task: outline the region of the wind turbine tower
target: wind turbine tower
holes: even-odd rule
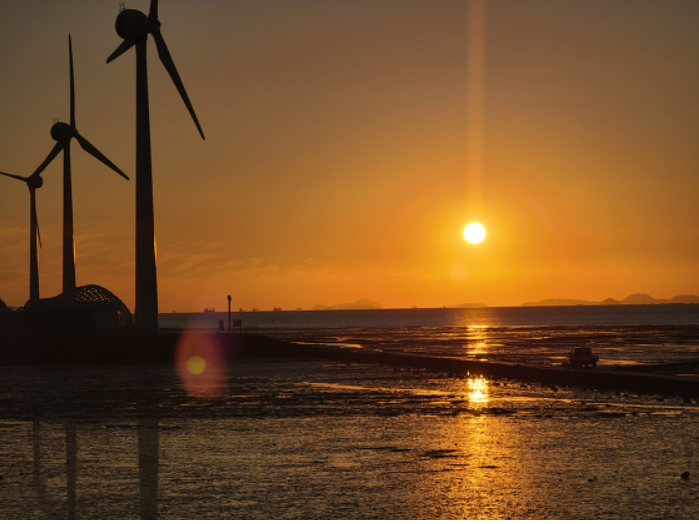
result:
[[[136,161],[136,261],[135,310],[136,328],[139,333],[158,333],[158,311],[157,266],[154,219],[152,168],[150,136],[149,103],[147,68],[147,41],[149,33],[155,41],[159,57],[170,76],[183,100],[203,140],[204,135],[160,30],[161,25],[158,19],[158,0],[151,0],[148,16],[139,11],[131,9],[123,9],[117,17],[115,26],[118,34],[124,40],[108,58],[107,63],[111,62],[132,47],[136,47],[136,107],[137,119],[136,140],[137,144]]]
[[[43,187],[43,179],[38,173],[34,173],[31,177],[23,177],[7,173],[0,172],[0,174],[6,176],[23,181],[27,184],[30,192],[30,301],[34,301],[40,299],[39,286],[39,265],[38,248],[41,243],[36,208],[36,189]]]
[[[76,128],[75,117],[75,98],[72,41],[69,34],[70,91],[70,123],[56,122],[52,127],[50,133],[56,144],[42,164],[37,169],[31,177],[38,176],[53,160],[63,150],[63,268],[63,293],[76,289],[75,250],[73,215],[70,142],[74,137],[84,150],[126,179],[130,179],[124,173],[80,134]]]

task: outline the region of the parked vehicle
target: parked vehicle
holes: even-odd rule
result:
[[[599,356],[592,354],[591,348],[587,347],[580,347],[578,348],[574,348],[569,354],[570,363],[572,367],[586,367],[590,366],[594,368],[599,360]]]

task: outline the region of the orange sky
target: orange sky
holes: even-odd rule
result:
[[[641,292],[660,298],[699,292],[699,146],[699,3],[693,0],[487,0],[482,95],[469,67],[468,2],[439,0],[277,0],[192,2],[160,0],[162,31],[208,140],[202,141],[150,42],[149,69],[160,311],[198,311],[210,306],[224,311],[230,293],[234,309],[308,308],[369,298],[387,307],[438,307],[469,302],[505,305],[558,297],[596,301]],[[72,33],[76,71],[77,126],[81,133],[131,177],[135,176],[135,57],[133,51],[107,65],[105,60],[121,41],[113,28],[119,2],[0,0],[0,171],[29,176],[55,145],[48,132],[55,118],[68,121],[68,33]],[[72,144],[77,283],[105,286],[134,308],[134,187]],[[0,178],[0,296],[11,305],[22,305],[29,296],[29,194],[23,183]],[[40,263],[41,297],[61,293],[61,158],[46,169],[37,197],[43,245]],[[468,245],[460,234],[465,224],[474,218],[485,224],[489,235],[481,245]],[[148,12],[148,1],[132,0],[126,6]]]

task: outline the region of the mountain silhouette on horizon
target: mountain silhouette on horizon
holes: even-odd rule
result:
[[[344,303],[331,306],[327,306],[319,304],[310,309],[315,310],[326,310],[359,309],[382,309],[383,307],[379,304],[365,298],[357,300],[353,303]]]
[[[447,306],[448,308],[461,309],[473,309],[489,307],[484,303],[463,303],[461,304]]]
[[[520,305],[530,307],[535,306],[555,306],[578,305],[637,305],[660,304],[699,304],[699,296],[692,294],[676,296],[670,299],[656,299],[647,294],[637,293],[629,296],[621,300],[617,300],[612,298],[607,298],[603,301],[599,302],[589,301],[574,299],[547,299],[536,302],[526,302]]]

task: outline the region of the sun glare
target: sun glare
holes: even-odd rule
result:
[[[467,225],[463,232],[464,237],[468,242],[473,244],[477,244],[483,241],[486,235],[485,228],[479,223],[475,222]]]

